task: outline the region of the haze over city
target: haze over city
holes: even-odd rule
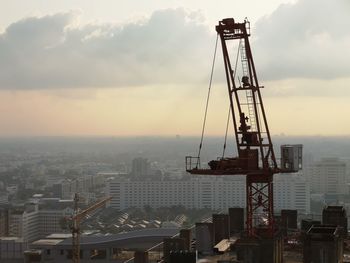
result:
[[[196,135],[200,134],[215,42],[214,24],[225,16],[243,20],[247,15],[252,25],[252,46],[260,83],[266,87],[262,92],[272,134],[301,135],[349,135],[350,127],[345,117],[350,114],[348,85],[349,77],[348,67],[349,55],[346,51],[350,43],[348,34],[350,5],[347,0],[328,1],[324,0],[274,1],[247,1],[241,2],[223,1],[218,4],[208,1],[105,1],[101,4],[94,1],[0,1],[3,12],[0,21],[0,101],[0,136],[106,136],[155,136]],[[211,135],[220,135],[224,133],[228,103],[222,68],[222,61],[219,54],[216,64],[206,134]]]
[[[0,263],[31,263],[35,262],[70,263],[107,262],[128,263],[350,263],[350,123],[349,90],[350,0],[247,0],[243,1],[155,0],[142,1],[88,0],[0,0],[0,105]]]

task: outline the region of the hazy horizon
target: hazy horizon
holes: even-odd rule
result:
[[[66,154],[71,154],[75,155],[86,154],[93,156],[97,154],[116,156],[115,158],[120,158],[130,160],[138,156],[161,161],[172,159],[184,164],[185,156],[197,156],[200,141],[200,137],[155,137],[157,136],[147,137],[64,137],[42,137],[0,138],[0,152],[4,154],[32,155],[33,154],[45,155]],[[335,157],[343,159],[350,159],[350,140],[346,137],[332,136],[334,137],[321,137],[281,136],[273,136],[272,139],[277,158],[279,158],[280,145],[285,144],[303,144],[304,159],[308,162],[314,159],[319,159],[329,157]],[[204,138],[201,156],[204,161],[212,159],[222,155],[224,141],[224,137],[218,137],[208,136]],[[233,136],[229,136],[227,140],[226,152],[225,156],[231,156],[235,155],[236,148]]]

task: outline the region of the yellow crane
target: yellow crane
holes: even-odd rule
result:
[[[80,211],[78,206],[79,198],[78,194],[76,193],[74,197],[74,211],[72,217],[70,218],[72,222],[71,231],[72,229],[72,259],[74,263],[79,263],[80,261],[80,224],[81,220],[85,218],[85,216],[92,212],[93,211],[103,206],[109,201],[113,198],[112,197],[108,197],[103,199],[92,205],[84,210]]]

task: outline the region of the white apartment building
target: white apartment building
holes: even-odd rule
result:
[[[313,193],[346,194],[348,193],[348,187],[347,185],[348,181],[346,175],[346,163],[342,161],[337,158],[325,158],[320,161],[313,164],[310,168],[308,172],[311,185],[311,190]]]
[[[22,237],[24,241],[31,242],[38,239],[42,238],[50,234],[55,233],[60,233],[65,231],[61,227],[61,219],[68,216],[72,215],[73,211],[70,204],[66,202],[61,202],[57,200],[56,204],[51,204],[51,206],[41,206],[37,204],[32,204],[28,205],[24,211],[14,211],[10,212],[9,219],[9,235],[13,237]]]
[[[292,174],[280,174],[274,175],[274,206],[275,210],[290,209],[295,209],[299,212],[305,214],[310,214],[310,184],[306,178],[300,173],[294,173]]]
[[[15,237],[22,237],[26,241],[31,242],[40,238],[39,227],[39,213],[38,206],[30,204],[24,211],[19,210],[17,211],[10,212],[9,219],[9,235]]]
[[[225,210],[231,207],[246,207],[246,185],[245,176],[239,175],[233,176],[222,176],[218,177],[204,176],[189,176],[188,180],[164,180],[160,181],[150,180],[138,180],[116,179],[108,183],[107,188],[107,194],[113,197],[109,205],[117,209],[121,210],[132,207],[142,208],[147,205],[154,208],[180,205],[189,208],[194,208],[198,209],[205,208],[209,208],[215,210]],[[275,205],[276,209],[297,209],[304,214],[310,212],[310,191],[308,183],[303,176],[289,175],[285,177],[279,176],[276,177],[274,192]]]
[[[245,181],[243,176],[235,176],[231,178],[224,177],[216,178],[205,177],[195,178],[188,180],[165,180],[161,181],[147,180],[128,180],[122,179],[109,182],[107,191],[112,198],[110,205],[118,209],[124,209],[130,207],[136,207],[143,208],[146,204],[156,208],[160,207],[181,205],[188,208],[199,208],[224,209],[231,205],[240,206],[244,206],[246,197],[242,194],[245,189]]]

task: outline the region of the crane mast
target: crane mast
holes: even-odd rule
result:
[[[272,234],[274,230],[273,215],[273,175],[277,170],[277,165],[262,99],[259,85],[249,41],[250,31],[248,20],[243,23],[235,23],[234,19],[224,19],[216,26],[216,30],[219,35],[221,41],[225,71],[232,118],[235,134],[238,157],[247,169],[246,175],[247,213],[247,230],[249,235],[254,235],[254,226],[259,225],[265,225]],[[236,86],[235,73],[232,67],[227,46],[227,41],[239,40],[243,74],[241,84]]]
[[[192,174],[223,175],[246,175],[246,227],[249,236],[257,236],[257,227],[265,229],[268,234],[273,235],[275,229],[273,212],[273,174],[281,172],[294,172],[297,170],[288,157],[283,163],[283,169],[278,168],[261,94],[260,89],[263,88],[259,84],[251,49],[249,40],[250,34],[250,23],[246,20],[242,23],[236,23],[233,17],[221,20],[216,27],[216,31],[221,41],[226,80],[235,139],[238,157],[225,158],[224,157],[208,162],[210,169],[200,167],[200,157],[186,157],[186,171]],[[228,45],[233,41],[238,41],[241,55],[242,73],[241,79],[236,79],[237,75],[231,63],[230,55]]]
[[[72,220],[72,225],[71,229],[72,233],[72,261],[75,263],[79,263],[80,261],[80,223],[85,217],[85,216],[89,214],[95,210],[103,206],[109,201],[113,198],[109,197],[105,198],[90,206],[84,210],[80,211],[78,205],[79,201],[79,197],[77,193],[74,196],[74,210],[73,215],[70,219]]]

